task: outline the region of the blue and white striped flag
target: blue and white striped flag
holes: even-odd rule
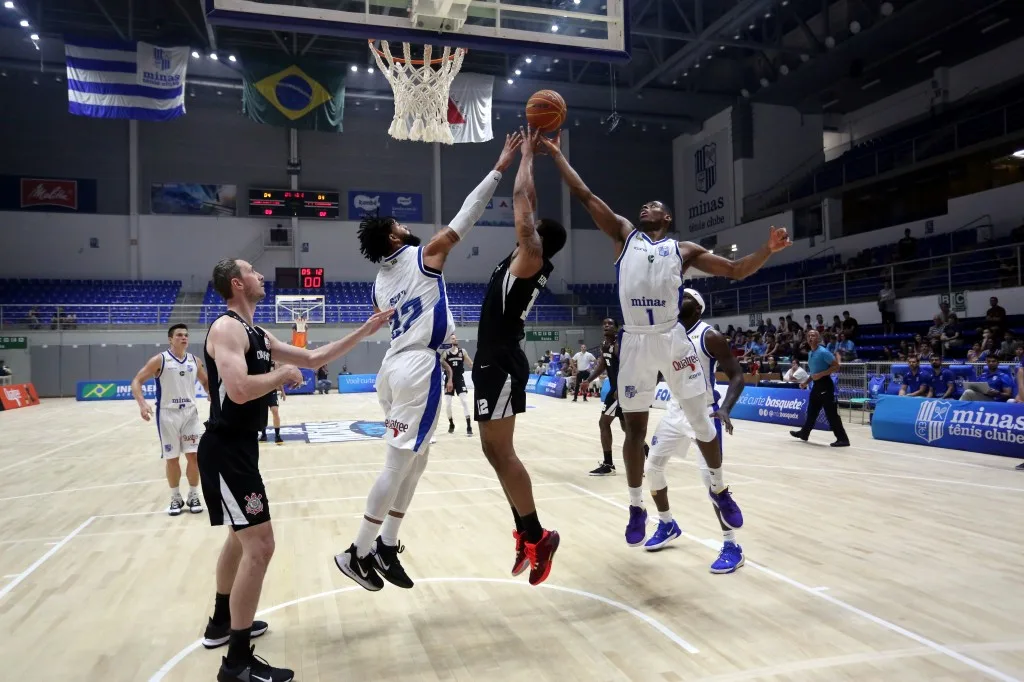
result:
[[[89,117],[164,121],[176,118],[185,113],[184,96],[185,77],[189,54],[189,47],[161,47],[142,42],[126,42],[65,37],[65,48],[69,109],[70,113]]]

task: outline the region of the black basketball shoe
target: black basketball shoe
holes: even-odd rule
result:
[[[272,667],[265,660],[254,655],[254,647],[250,647],[250,660],[242,665],[229,667],[226,658],[222,658],[222,664],[217,676],[217,682],[292,682],[295,674],[292,670]]]
[[[218,625],[214,623],[212,618],[210,618],[204,634],[203,646],[208,649],[214,649],[228,644],[230,639],[230,623],[226,623],[222,625]],[[269,627],[267,623],[262,621],[254,620],[251,627],[250,638],[256,638],[266,633]]]
[[[390,546],[385,544],[378,535],[371,553],[378,571],[389,583],[401,588],[408,589],[413,587],[414,583],[409,577],[398,559],[398,554],[404,552],[404,545]]]
[[[455,429],[455,425],[453,419],[449,419],[449,424],[448,433],[454,433]]]
[[[384,582],[375,569],[375,560],[372,553],[362,559],[358,558],[356,547],[354,543],[344,552],[335,556],[335,562],[339,570],[361,586],[370,591],[377,591],[383,588]]]

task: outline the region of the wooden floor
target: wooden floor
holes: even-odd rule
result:
[[[440,433],[402,533],[404,563],[417,586],[368,594],[338,572],[331,557],[353,541],[368,490],[384,457],[380,441],[264,446],[261,464],[272,506],[277,546],[259,605],[271,631],[256,642],[258,655],[293,668],[302,682],[337,680],[663,681],[694,680],[1013,680],[1024,677],[1024,579],[1020,561],[1024,532],[1024,476],[1005,458],[872,441],[866,427],[849,428],[855,447],[835,452],[821,432],[808,445],[792,441],[785,428],[740,421],[726,444],[726,473],[747,520],[738,535],[749,561],[736,575],[709,574],[721,537],[692,459],[670,465],[669,478],[677,518],[687,534],[664,552],[650,553],[624,545],[626,477],[592,478],[585,475],[601,458],[596,424],[600,407],[530,396],[531,408],[520,418],[516,444],[533,477],[542,523],[559,530],[563,541],[550,579],[541,589],[509,575],[513,554],[510,513],[476,438]],[[213,567],[225,530],[210,528],[206,514],[169,518],[155,425],[142,422],[132,401],[92,404],[47,399],[40,407],[0,413],[0,678],[11,680],[213,680],[223,651],[208,652],[197,645],[214,599]],[[280,409],[285,424],[343,419],[381,420],[374,395],[290,397]],[[622,434],[616,429],[616,461]]]

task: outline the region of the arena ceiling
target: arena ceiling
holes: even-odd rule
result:
[[[654,120],[684,122],[691,128],[730,103],[745,100],[794,106],[805,112],[847,113],[928,78],[939,66],[951,66],[1024,35],[1024,1],[1005,0],[629,0],[632,60],[617,65],[574,59],[536,59],[525,65],[525,55],[472,50],[463,69],[509,78],[517,67],[523,72],[513,87],[499,80],[496,101],[519,101],[527,91],[554,86],[579,106],[596,111],[612,110],[611,73],[615,72],[617,110]],[[263,51],[303,55],[350,66],[371,64],[365,40],[209,25],[200,0],[14,0],[16,10],[0,10],[0,67],[10,76],[41,71],[63,73],[62,35],[69,34],[187,43],[205,55],[189,65],[189,78],[211,87],[240,81],[225,61],[213,62],[207,55]],[[350,91],[385,94],[390,91],[382,76],[361,70],[350,78]],[[573,0],[535,0],[536,6],[571,7]],[[325,7],[335,0],[280,0]],[[19,14],[29,17],[31,28],[18,27]],[[41,37],[37,42],[28,38],[33,30]]]

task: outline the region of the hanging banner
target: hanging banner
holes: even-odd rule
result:
[[[371,190],[351,190],[348,194],[348,214],[349,220],[357,221],[368,215],[392,216],[400,222],[419,223],[423,221],[423,195],[418,193],[401,193]]]
[[[476,225],[481,226],[504,226],[515,227],[515,221],[513,208],[512,197],[502,197],[494,196],[487,205],[480,220],[477,221]]]
[[[701,236],[734,227],[733,170],[731,128],[727,127],[711,134],[695,136],[693,141],[682,146],[681,157],[676,159],[677,178],[682,178],[682,188],[677,186],[676,197],[682,199],[683,205],[677,208],[676,223],[684,233]]]

